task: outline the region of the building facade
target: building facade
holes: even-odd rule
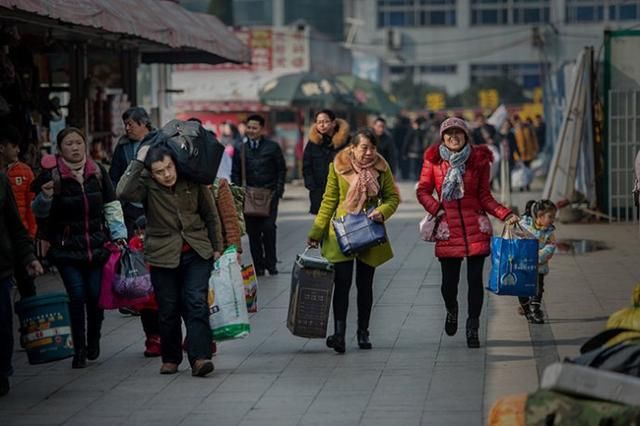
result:
[[[568,61],[573,61],[582,47],[590,45],[597,47],[603,42],[603,30],[629,28],[640,25],[640,1],[618,0],[354,0],[345,0],[345,20],[357,26],[353,46],[355,50],[376,54],[390,64],[390,81],[411,77],[416,82],[424,82],[444,88],[449,94],[459,93],[475,82],[493,76],[508,77],[518,82],[527,90],[541,86],[545,64],[554,70]]]

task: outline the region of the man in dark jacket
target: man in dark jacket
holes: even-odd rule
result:
[[[242,142],[236,145],[231,177],[234,184],[246,187],[267,188],[273,190],[269,217],[245,216],[246,228],[249,237],[251,253],[257,275],[264,275],[266,268],[272,276],[277,274],[276,237],[276,222],[279,199],[283,196],[285,187],[286,167],[284,158],[281,148],[276,142],[266,139],[262,135],[265,123],[264,117],[258,115],[250,115],[246,122],[246,132]]]
[[[395,146],[390,134],[387,132],[385,119],[381,117],[377,117],[373,123],[373,129],[378,139],[377,151],[382,155],[389,165],[391,170],[395,175],[397,156]]]
[[[310,206],[310,214],[317,214],[323,197],[329,171],[329,165],[334,159],[335,155],[349,143],[350,137],[349,133],[350,129],[349,124],[344,120],[337,118],[331,110],[323,110],[316,113],[315,120],[309,131],[309,140],[304,148],[303,159],[303,172],[305,188],[309,190]]]
[[[0,397],[6,395],[10,389],[8,377],[13,373],[11,361],[13,350],[13,318],[11,293],[12,279],[15,272],[14,265],[19,265],[25,268],[30,275],[34,276],[42,273],[43,269],[35,255],[32,241],[20,218],[16,204],[9,181],[4,174],[0,172]]]
[[[481,113],[477,113],[475,119],[476,119],[475,126],[476,126],[472,132],[472,137],[473,143],[477,145],[486,144],[492,144],[496,136],[496,130],[494,126],[488,123],[486,117]]]
[[[114,188],[116,188],[119,181],[129,164],[134,158],[142,140],[152,129],[150,118],[144,108],[140,107],[132,107],[125,111],[122,116],[126,132],[126,134],[120,138],[113,154],[111,166],[109,173]],[[144,214],[143,205],[138,203],[123,202],[123,208],[124,218],[128,233],[132,237],[135,233],[135,223],[136,219]]]

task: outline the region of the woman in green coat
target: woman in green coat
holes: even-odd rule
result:
[[[361,349],[371,349],[368,327],[373,299],[373,280],[375,268],[394,257],[389,241],[348,257],[340,250],[331,221],[333,217],[341,217],[349,213],[356,213],[373,208],[369,216],[372,220],[382,223],[390,218],[399,205],[399,195],[389,166],[382,156],[377,153],[377,138],[371,128],[357,131],[349,147],[339,152],[330,167],[327,183],[320,208],[308,236],[308,246],[317,247],[322,241],[322,255],[334,264],[335,270],[333,302],[335,333],[327,338],[327,346],[340,353],[345,353],[345,335],[349,293],[352,280],[354,260],[356,267],[356,278],[358,313],[358,344]]]

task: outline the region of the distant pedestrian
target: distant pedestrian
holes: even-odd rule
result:
[[[19,160],[20,148],[22,138],[18,130],[14,126],[6,125],[0,136],[0,171],[4,172],[9,180],[22,222],[29,234],[33,239],[36,235],[37,227],[35,218],[33,214],[31,206],[34,196],[31,187],[34,177],[34,173],[29,165]],[[18,290],[21,298],[31,297],[36,295],[36,289],[33,277],[29,276],[24,268],[16,266],[15,271],[15,278]]]
[[[372,345],[369,338],[369,326],[373,297],[373,281],[375,268],[394,257],[389,241],[354,255],[346,256],[340,250],[331,221],[333,217],[341,217],[349,213],[358,213],[366,209],[373,209],[369,216],[373,221],[385,223],[398,208],[399,198],[394,179],[388,164],[377,151],[377,138],[370,129],[357,131],[348,148],[338,153],[329,172],[327,185],[320,209],[308,236],[308,246],[315,247],[321,244],[323,256],[333,264],[335,269],[335,286],[333,295],[334,335],[327,337],[326,345],[340,353],[345,352],[346,323],[349,295],[355,262],[356,276],[358,319],[357,341],[360,349],[371,349]]]
[[[398,175],[396,176],[400,179],[405,180],[409,179],[409,160],[403,156],[403,148],[406,137],[411,128],[411,123],[408,117],[399,114],[396,118],[394,125],[391,131],[392,138],[396,149],[397,157]]]
[[[401,154],[403,158],[407,159],[409,168],[409,179],[416,181],[419,179],[420,171],[422,167],[423,157],[426,145],[426,130],[427,125],[426,120],[422,117],[417,117],[412,124],[412,129],[408,132],[402,148]]]
[[[350,137],[350,127],[346,121],[336,117],[335,113],[330,110],[322,110],[316,113],[314,122],[310,127],[308,142],[305,147],[303,155],[303,172],[305,188],[309,190],[310,207],[308,211],[312,214],[317,214],[325,187],[329,170],[329,165],[339,151],[348,145]]]
[[[535,235],[538,240],[539,245],[538,254],[538,278],[536,295],[531,297],[519,297],[520,310],[526,317],[530,323],[537,324],[544,324],[544,314],[541,308],[542,298],[544,290],[544,278],[549,272],[549,262],[555,253],[556,247],[556,240],[554,223],[557,210],[556,206],[551,200],[544,199],[539,201],[531,200],[526,204],[525,211],[520,223],[526,230]]]
[[[532,128],[527,122],[523,121],[519,115],[514,115],[513,120],[513,129],[518,149],[516,160],[522,161],[528,168],[534,159],[535,160],[539,152],[538,145],[534,130]]]
[[[162,360],[160,374],[175,374],[183,359],[181,317],[186,325],[186,349],[193,376],[204,376],[213,371],[211,333],[209,325],[208,282],[214,259],[220,256],[222,245],[221,227],[211,191],[207,187],[188,180],[178,174],[173,154],[167,147],[143,145],[138,151],[135,160],[130,163],[117,188],[118,197],[126,202],[136,202],[145,204],[147,222],[144,243],[145,257],[150,267],[151,278],[158,306]]]
[[[278,143],[267,139],[263,135],[265,120],[261,115],[252,115],[247,118],[245,137],[241,143],[235,145],[232,172],[232,182],[237,185],[245,185],[249,187],[264,188],[272,190],[272,196],[269,217],[245,216],[246,231],[249,237],[250,249],[257,275],[264,275],[266,270],[272,275],[278,275],[276,247],[276,223],[278,212],[279,200],[283,197],[285,188],[286,166],[282,151]],[[243,182],[242,173],[243,166],[246,174],[246,182]]]
[[[475,119],[475,127],[471,133],[472,137],[473,143],[477,145],[486,144],[492,144],[496,135],[496,130],[494,126],[488,123],[486,117],[481,113],[477,113]]]
[[[451,336],[456,334],[458,325],[458,306],[457,297],[462,259],[467,258],[468,304],[468,316],[466,324],[466,336],[468,348],[479,348],[479,319],[483,302],[483,271],[484,259],[490,252],[490,239],[493,231],[486,212],[508,223],[516,223],[519,219],[510,210],[497,202],[490,193],[489,178],[492,155],[486,145],[471,145],[469,131],[463,119],[449,118],[442,123],[440,131],[443,144],[431,146],[425,153],[423,166],[417,190],[417,199],[431,215],[441,217],[438,234],[440,238],[435,244],[435,254],[441,263],[442,277],[441,290],[446,309],[445,333]],[[434,189],[438,196],[437,200],[433,195]]]
[[[103,266],[110,255],[104,244],[111,239],[124,247],[127,237],[121,205],[116,199],[114,189],[105,169],[87,156],[86,140],[83,131],[68,126],[57,135],[57,154],[52,168],[43,170],[33,183],[38,192],[33,203],[34,215],[40,219],[43,239],[52,244],[47,254],[50,261],[57,267],[69,297],[72,335],[75,352],[72,363],[72,368],[85,368],[88,361],[99,358],[101,330],[104,314],[98,305]]]
[[[544,149],[546,145],[546,124],[543,118],[540,114],[536,114],[534,122],[535,135],[536,135],[538,146],[540,152],[544,152]]]
[[[390,167],[394,176],[397,169],[397,156],[396,149],[390,134],[387,130],[386,125],[386,121],[383,117],[377,117],[374,121],[372,127],[378,139],[378,145],[377,149],[379,154],[386,160]]]
[[[31,276],[42,274],[44,270],[36,258],[33,243],[21,220],[12,190],[6,175],[0,172],[0,397],[7,395],[10,390],[9,378],[13,373],[12,359],[14,344],[13,336],[14,334],[11,290],[12,286],[12,279],[18,268],[22,268]]]

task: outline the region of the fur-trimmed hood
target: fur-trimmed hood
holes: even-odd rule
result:
[[[344,176],[353,174],[354,172],[351,162],[349,158],[350,154],[350,150],[341,150],[336,156],[334,160],[334,167],[337,173]],[[376,153],[376,161],[374,165],[374,168],[377,172],[382,173],[386,171],[389,166],[385,159],[378,153]]]
[[[344,119],[336,118],[335,134],[331,138],[331,145],[333,149],[340,149],[348,143],[349,139],[350,126]],[[319,145],[323,143],[323,135],[316,129],[316,125],[314,123],[311,127],[309,134],[309,141],[315,144]]]
[[[467,162],[467,166],[477,165],[481,166],[490,164],[493,160],[493,155],[490,149],[484,145],[471,145],[472,152]],[[427,149],[424,155],[424,160],[432,163],[433,164],[440,164],[443,160],[440,155],[439,148],[441,144],[435,144]]]

